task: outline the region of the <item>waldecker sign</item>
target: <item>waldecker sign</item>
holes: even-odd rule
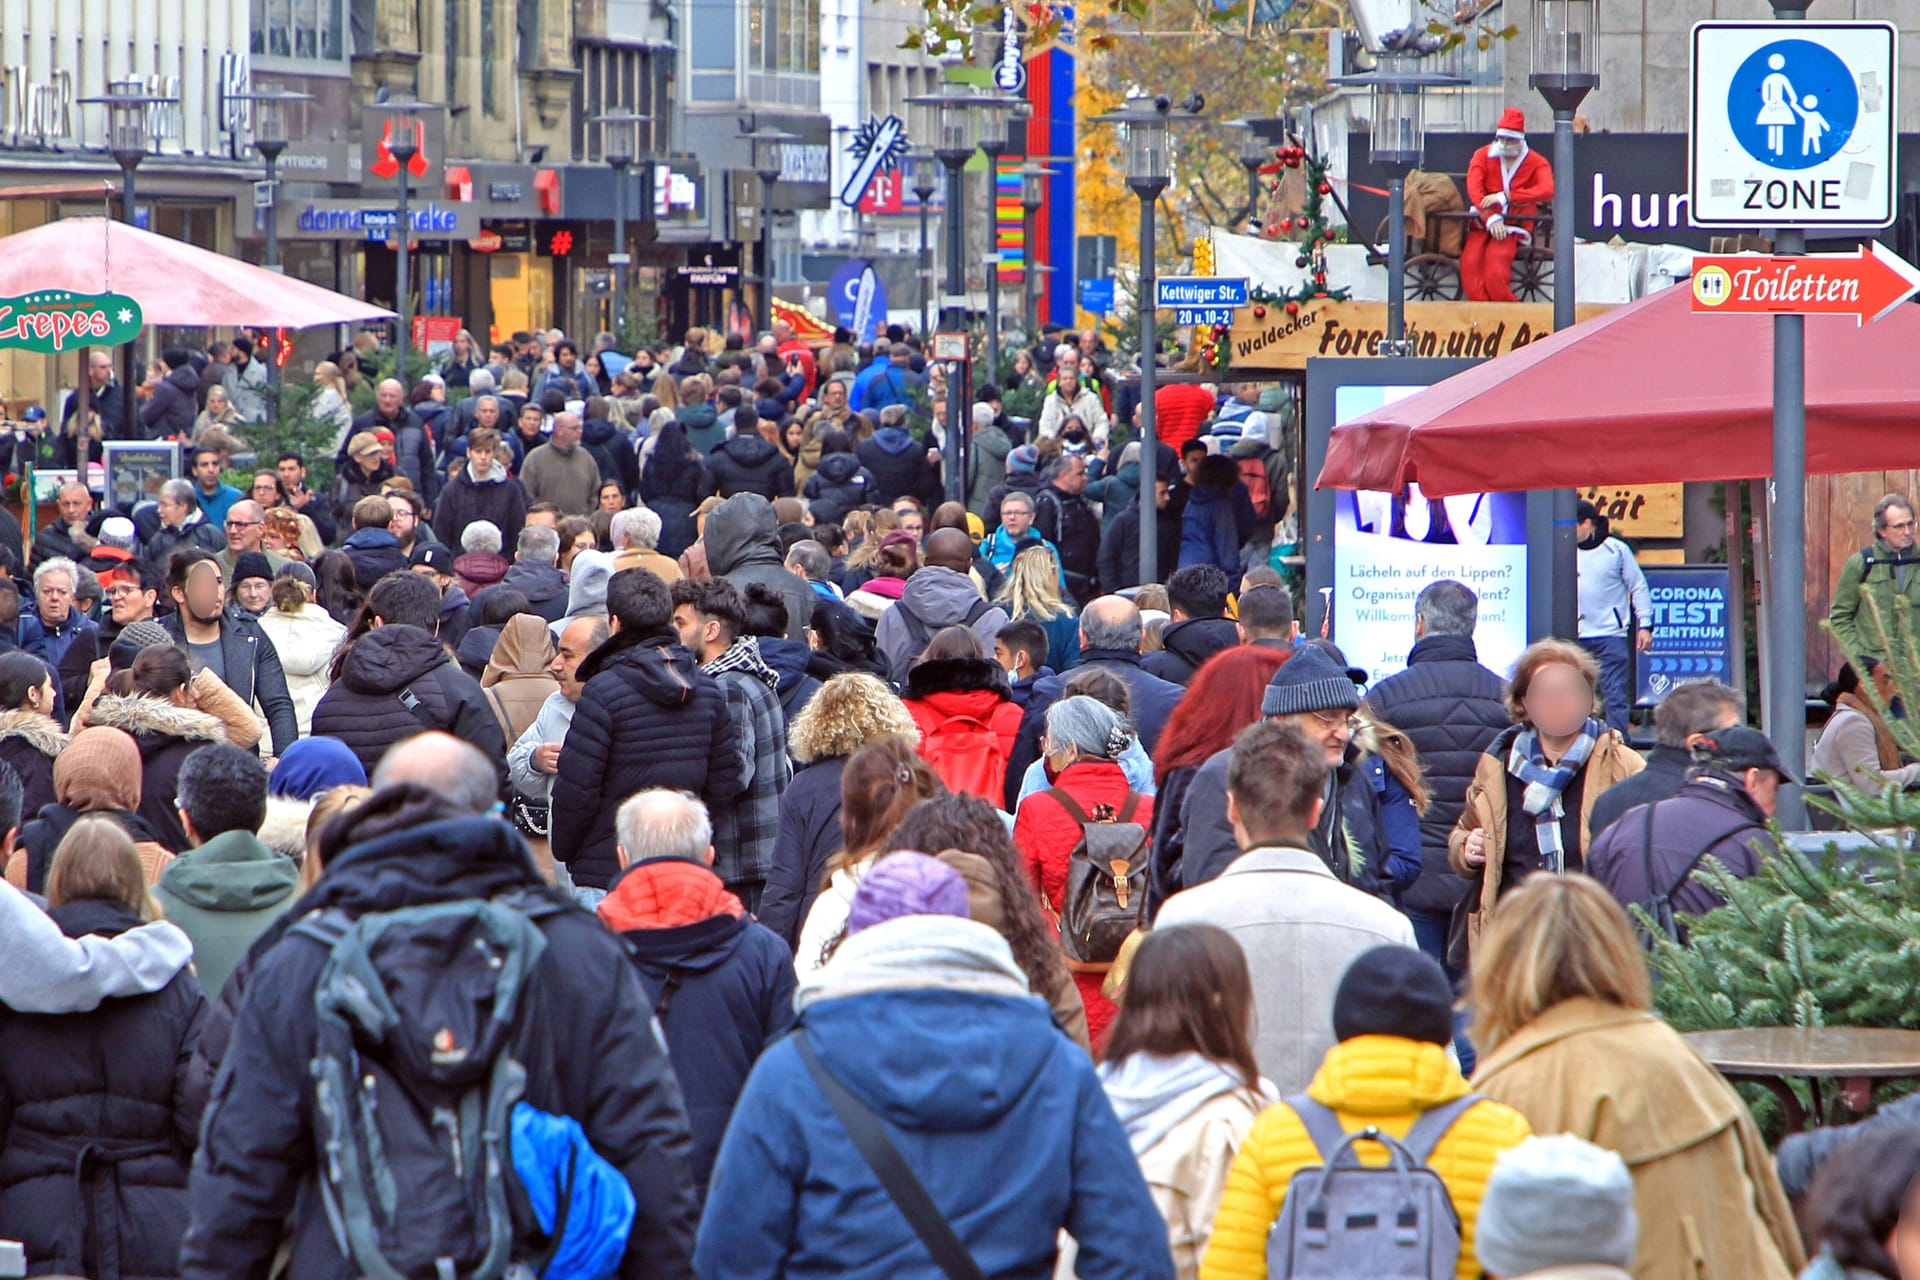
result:
[[[84,295],[55,289],[22,296],[0,298],[0,348],[20,348],[44,354],[60,354],[79,347],[119,345],[135,338],[142,325],[141,307],[132,297],[116,294]]]

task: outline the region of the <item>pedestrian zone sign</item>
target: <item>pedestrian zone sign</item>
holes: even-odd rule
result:
[[[1700,22],[1693,27],[1691,125],[1689,135],[1690,215],[1695,226],[1744,228],[1881,227],[1893,223],[1896,203],[1897,33],[1887,22]]]

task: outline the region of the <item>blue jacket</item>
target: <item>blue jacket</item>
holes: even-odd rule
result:
[[[1173,1277],[1166,1234],[1125,1136],[1084,1053],[1054,1027],[1046,1004],[1038,999],[924,988],[847,996],[811,1004],[800,1021],[822,1062],[851,1092],[879,1112],[898,1148],[985,1274],[1005,1280],[1044,1280],[1054,1273],[1058,1230],[1065,1227],[1081,1243],[1077,1273],[1084,1280]],[[923,1245],[879,1184],[814,1082],[790,1036],[770,1046],[754,1069],[721,1150],[696,1251],[695,1269],[701,1278],[783,1276],[790,1280],[941,1280]]]
[[[221,483],[211,495],[195,485],[195,495],[201,510],[209,523],[216,528],[223,528],[226,517],[232,507],[245,496],[237,487]]]
[[[1179,568],[1206,563],[1216,565],[1234,581],[1241,571],[1240,554],[1241,538],[1232,495],[1202,486],[1193,490],[1182,517]]]

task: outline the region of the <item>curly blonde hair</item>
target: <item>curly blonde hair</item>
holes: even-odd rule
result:
[[[794,719],[789,729],[788,744],[795,759],[802,763],[849,756],[872,741],[895,735],[918,743],[919,731],[903,702],[877,677],[862,673],[843,673],[827,680]]]

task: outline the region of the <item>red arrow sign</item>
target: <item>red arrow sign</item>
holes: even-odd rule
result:
[[[1753,314],[1852,315],[1858,324],[1881,318],[1920,291],[1920,271],[1877,242],[1853,256],[1700,256],[1693,259],[1692,310],[1697,313]]]

